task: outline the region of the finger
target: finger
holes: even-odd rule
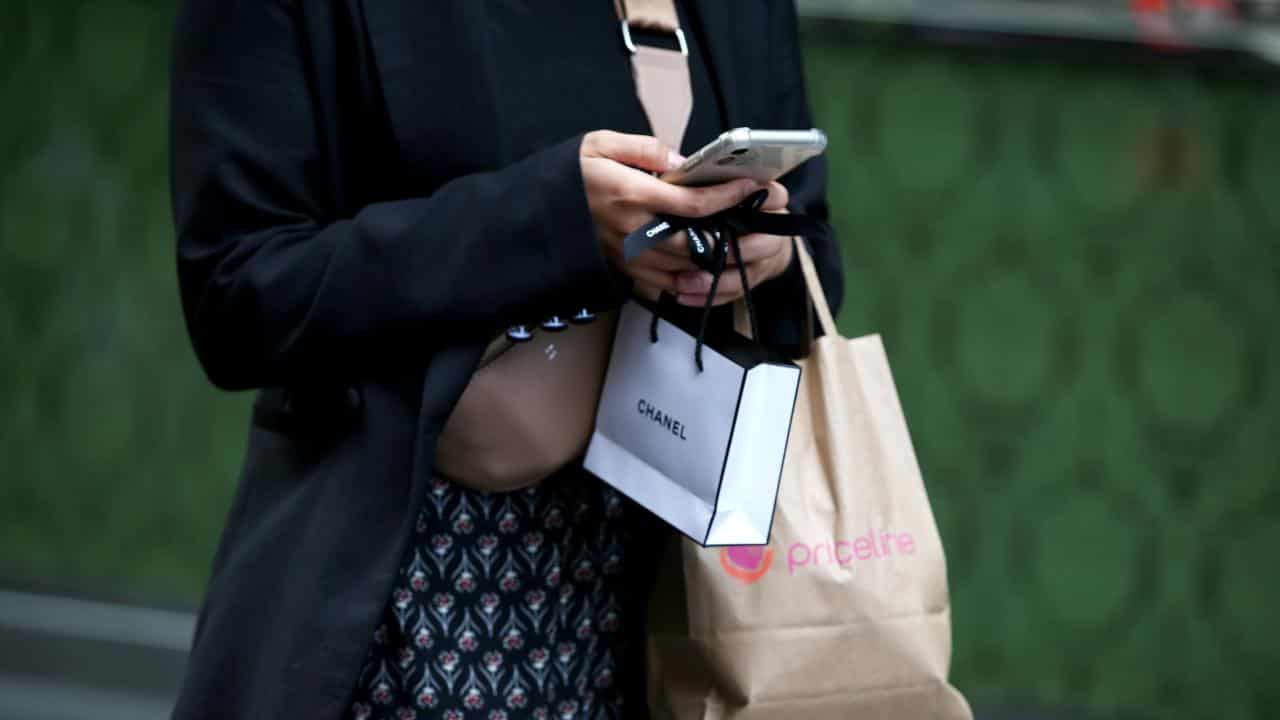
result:
[[[666,253],[680,257],[692,257],[693,253],[688,234],[684,232],[680,232],[659,244],[656,248]],[[711,233],[703,231],[698,235],[707,246],[707,251],[713,250],[716,245],[716,237]]]
[[[691,258],[687,233],[683,230],[672,235],[650,248],[648,252],[655,252],[681,259],[687,259]],[[652,221],[654,217],[650,216],[644,221],[635,223],[631,231],[643,226]],[[714,241],[708,233],[703,233],[703,237],[714,246]],[[621,233],[625,235],[630,233]]]
[[[699,294],[704,295],[710,291],[713,279],[710,273],[704,271],[682,272],[675,279],[675,287],[679,294]],[[723,283],[724,277],[722,273],[721,282]]]
[[[786,210],[789,199],[789,193],[786,187],[776,181],[770,183],[768,187],[769,194],[762,206],[761,209],[765,211],[776,212]]]
[[[602,130],[589,133],[584,137],[580,153],[588,157],[604,157],[632,167],[654,172],[664,172],[683,163],[684,158],[669,148],[655,137],[620,133],[612,131]]]
[[[722,277],[722,282],[712,299],[711,305],[718,306],[741,299],[744,295],[739,281],[725,283]],[[707,305],[707,293],[681,293],[676,296],[677,302],[690,306],[701,307]]]
[[[784,251],[789,238],[761,233],[748,235],[739,238],[738,243],[743,262],[748,265],[773,258]],[[728,267],[736,267],[737,263],[734,252],[729,252],[727,260]]]
[[[722,274],[716,289],[716,295],[726,295],[736,297],[741,297],[743,293],[743,289],[741,279],[739,273],[735,271],[731,273],[727,272]],[[748,281],[751,281],[750,273],[748,273]]]
[[[741,179],[714,185],[699,187],[684,187],[670,184],[654,178],[643,178],[636,181],[634,200],[656,214],[667,214],[688,217],[704,217],[741,203],[753,192],[759,189],[759,185],[751,179]]]
[[[687,268],[664,264],[662,268],[677,271],[687,269],[696,269],[692,262],[688,248],[687,237],[683,230],[649,248],[634,260],[638,260],[655,255],[661,255],[669,259],[665,262],[680,261],[685,261]],[[615,224],[611,226],[618,237],[624,238],[637,229],[645,226],[655,219],[652,215],[640,213],[629,213]]]
[[[702,271],[693,273],[682,273],[676,277],[675,284],[678,300],[685,304],[705,305],[707,296],[711,289],[712,279],[710,274]],[[732,272],[723,272],[716,286],[715,305],[741,297],[744,293],[740,274],[736,269]],[[767,268],[764,263],[753,263],[746,266],[748,287],[756,288],[762,281]]]
[[[692,307],[705,307],[707,304],[707,298],[706,294],[692,295],[681,294],[676,296],[676,300],[679,304]],[[741,299],[743,293],[727,293],[717,292],[710,303],[713,307],[725,305]]]
[[[679,255],[660,251],[655,249],[645,252],[635,259],[633,264],[650,269],[673,274],[673,275],[698,271],[698,267],[687,254]]]
[[[643,266],[638,266],[633,263],[626,266],[626,273],[637,281],[673,295],[678,294],[676,283],[677,274],[664,272]]]
[[[690,257],[688,239],[688,235],[684,230],[669,237],[654,247],[654,250],[673,256],[686,258]]]
[[[675,287],[680,295],[698,295],[704,298],[711,290],[713,278],[710,273],[704,271],[680,273],[675,279]],[[722,272],[716,287],[716,293],[742,294],[742,285],[739,273],[735,270],[734,272]],[[755,281],[753,273],[759,269],[748,265],[748,283]]]

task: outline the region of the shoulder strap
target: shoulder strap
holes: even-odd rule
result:
[[[620,18],[626,20],[634,26],[670,32],[679,32],[678,14],[675,7],[674,0],[615,0],[615,5],[618,10]]]
[[[631,55],[636,91],[655,135],[669,147],[679,152],[692,109],[693,101],[686,40],[680,26],[674,0],[615,0],[615,8],[618,14],[624,43]],[[680,50],[675,50],[634,43],[631,33],[632,27],[673,34],[678,42]]]
[[[631,55],[637,93],[655,135],[669,147],[679,152],[692,110],[693,100],[688,58],[688,46],[680,25],[674,0],[613,0],[619,20],[624,43]],[[631,35],[632,27],[674,34],[680,49],[676,50],[636,44]],[[734,304],[734,328],[747,337],[754,337],[745,302],[739,301]]]

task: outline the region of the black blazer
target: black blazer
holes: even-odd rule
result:
[[[172,182],[182,300],[195,352],[213,384],[228,390],[259,389],[243,472],[212,569],[175,718],[337,718],[348,698],[379,612],[386,601],[432,471],[435,438],[494,332],[580,306],[615,304],[627,291],[600,254],[585,199],[577,152],[581,133],[595,128],[580,102],[557,102],[583,89],[521,87],[521,97],[549,98],[537,107],[512,108],[499,69],[535,59],[510,58],[508,44],[493,41],[492,0],[183,0],[175,28],[172,93]],[[729,126],[811,127],[804,91],[792,0],[692,0],[690,16],[708,55]],[[757,291],[765,339],[784,345],[800,342],[803,288],[795,266]],[[794,210],[826,218],[824,163],[814,160],[787,178]],[[813,242],[815,255],[833,306],[842,292],[835,242]]]

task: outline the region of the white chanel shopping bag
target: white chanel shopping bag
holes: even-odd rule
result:
[[[762,545],[768,542],[800,377],[799,367],[775,352],[732,331],[707,336],[701,352],[702,370],[695,361],[695,336],[663,318],[654,325],[653,311],[631,300],[621,310],[594,431],[584,463],[586,468],[703,546],[732,545]]]

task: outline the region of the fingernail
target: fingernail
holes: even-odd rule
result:
[[[677,299],[678,304],[693,307],[700,307],[705,303],[705,299],[695,295],[680,294]]]
[[[681,165],[685,162],[685,158],[675,151],[669,151],[668,158],[668,167],[671,168],[677,167]]]

